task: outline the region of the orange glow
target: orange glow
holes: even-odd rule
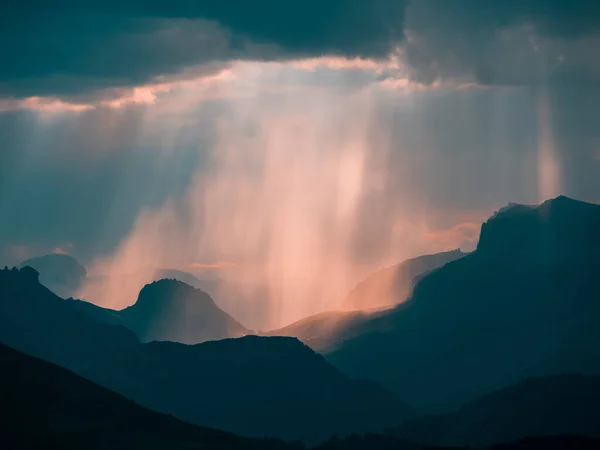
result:
[[[188,265],[182,269],[196,270],[215,269],[220,269],[232,267],[237,267],[237,264],[231,262],[223,261],[219,261],[214,263],[205,263],[195,262]]]
[[[463,250],[470,251],[476,247],[479,237],[481,222],[462,222],[448,229],[438,230],[425,230],[422,234],[424,239],[430,242],[433,247],[443,250],[449,250],[457,248],[462,248]]]
[[[62,112],[80,112],[94,108],[90,105],[69,103],[53,97],[36,97],[38,96],[21,99],[0,99],[0,111],[4,111],[20,109],[33,110],[43,113]]]
[[[538,149],[538,199],[540,203],[550,198],[553,198],[561,194],[561,176],[558,155],[552,130],[552,126],[551,105],[549,103],[548,94],[545,90],[540,97],[538,110],[539,126]]]
[[[293,90],[279,89],[276,101],[271,101],[261,77],[262,65],[254,63],[236,63],[231,74],[214,83],[215,95],[232,99],[233,107],[219,119],[216,128],[216,143],[184,195],[167,201],[159,207],[142,211],[128,236],[111,256],[94,262],[89,269],[92,278],[77,295],[114,308],[121,308],[133,303],[141,286],[150,279],[156,268],[177,268],[194,272],[208,269],[216,276],[235,283],[235,288],[220,289],[215,295],[217,303],[247,326],[265,330],[280,327],[312,314],[339,307],[355,284],[372,271],[424,253],[432,253],[476,241],[476,236],[469,224],[444,232],[422,228],[429,212],[421,211],[416,219],[411,208],[420,204],[419,193],[400,189],[394,183],[400,174],[390,172],[389,161],[391,151],[403,155],[402,142],[390,142],[389,131],[381,128],[375,102],[382,90],[375,84],[350,90],[302,88],[301,83]],[[172,132],[202,100],[193,83],[163,98],[157,97],[145,116],[144,129],[151,133],[155,121],[173,121]],[[253,312],[262,318],[250,324],[243,319]],[[98,273],[111,275],[99,282]]]

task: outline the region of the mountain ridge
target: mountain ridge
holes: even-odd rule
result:
[[[124,448],[189,449],[191,445],[214,450],[291,449],[295,447],[273,439],[247,439],[229,433],[182,422],[171,416],[149,410],[118,394],[93,383],[60,366],[35,358],[0,344],[0,358],[2,362],[0,393],[3,403],[0,413],[3,425],[0,441],[3,448],[39,448],[43,446],[55,446],[59,448],[98,448],[107,449]]]
[[[183,420],[248,436],[270,436],[316,442],[331,435],[379,430],[413,414],[412,410],[387,391],[372,381],[351,379],[329,364],[326,359],[295,339],[253,336],[189,345],[171,342],[153,342],[142,345],[133,332],[120,325],[109,325],[90,318],[35,281],[29,268],[0,271],[0,342],[36,357],[53,362],[159,412],[170,413]]]
[[[510,442],[532,436],[567,434],[600,438],[600,376],[589,376],[578,374],[563,374],[544,377],[528,378],[514,385],[488,393],[463,405],[459,409],[448,414],[418,418],[404,423],[390,433],[396,436],[430,445],[488,446],[504,442]]]
[[[350,292],[343,305],[342,309],[359,310],[382,308],[391,308],[403,302],[410,294],[414,286],[414,280],[428,272],[437,269],[447,263],[460,258],[468,254],[458,249],[448,251],[418,256],[379,270],[371,274],[357,284]]]
[[[480,243],[475,251],[421,278],[417,284],[410,299],[386,317],[389,327],[387,331],[370,333],[382,319],[377,317],[365,326],[366,333],[344,341],[341,346],[326,354],[329,361],[351,376],[374,379],[422,411],[441,412],[452,410],[461,404],[486,392],[513,384],[529,376],[541,376],[565,372],[600,373],[600,351],[594,343],[600,339],[600,332],[595,325],[600,318],[600,303],[593,300],[600,297],[600,263],[597,257],[600,252],[600,206],[583,203],[562,197],[535,207],[513,207],[489,219],[482,227]]]
[[[206,341],[243,336],[250,333],[244,326],[218,307],[212,298],[202,290],[194,288],[179,280],[162,279],[146,285],[140,292],[135,304],[122,310],[118,314],[124,319],[124,324],[133,330],[142,341],[163,340],[194,344]]]

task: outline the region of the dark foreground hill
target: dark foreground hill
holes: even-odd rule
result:
[[[363,436],[353,435],[342,439],[334,438],[317,446],[312,450],[596,450],[600,448],[600,440],[592,438],[573,435],[561,435],[537,437],[529,437],[515,442],[503,443],[487,447],[459,447],[455,446],[445,447],[435,447],[414,443],[388,435],[374,434],[368,434]]]
[[[0,342],[37,357],[59,364],[87,378],[155,410],[172,414],[180,419],[249,436],[269,436],[316,441],[336,433],[375,431],[397,423],[412,413],[389,392],[372,382],[352,380],[338,371],[322,357],[294,338],[247,336],[243,338],[209,342],[193,346],[169,342],[140,343],[134,334],[125,327],[102,323],[77,310],[38,283],[37,274],[32,268],[0,271]]]
[[[289,444],[273,439],[254,439],[244,438],[228,433],[185,423],[169,415],[161,414],[142,407],[134,401],[99,386],[65,369],[14,350],[0,344],[0,360],[2,367],[0,374],[0,421],[2,425],[0,436],[0,449],[15,450],[45,448],[115,450],[143,449],[268,450],[304,450],[303,444]],[[428,447],[389,435],[370,435],[363,436],[354,435],[344,439],[331,439],[319,445],[315,450],[423,450]],[[503,444],[491,448],[497,450],[583,450],[599,448],[600,441],[589,438],[565,435],[536,438],[527,438],[512,444]]]
[[[530,436],[569,434],[600,438],[600,376],[568,375],[558,375],[541,378],[532,378],[510,387],[493,392],[464,405],[456,412],[408,421],[393,431],[394,435],[407,439],[432,445],[458,445],[481,446],[513,441]]]
[[[477,250],[423,277],[417,284],[411,299],[384,318],[373,318],[366,327],[367,332],[344,341],[340,349],[327,355],[329,361],[349,375],[376,380],[421,411],[440,412],[453,410],[468,401],[491,391],[514,384],[529,377],[566,373],[600,374],[600,258],[600,206],[560,197],[536,207],[516,205],[499,212],[483,224]],[[381,329],[376,322],[386,320],[387,331],[368,332]]]
[[[0,448],[7,449],[54,448],[59,449],[131,449],[135,448],[172,450],[198,448],[209,450],[272,450],[285,449],[290,450],[294,447],[275,440],[255,440],[241,437],[228,433],[185,423],[171,416],[151,411],[120,395],[99,386],[63,368],[27,355],[0,344],[0,359],[2,366],[0,373],[0,413],[2,428],[0,435]]]

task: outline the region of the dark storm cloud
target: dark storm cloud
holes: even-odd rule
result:
[[[109,98],[123,89],[152,81],[159,76],[176,74],[185,68],[212,62],[207,71],[219,71],[229,60],[242,59],[270,60],[329,55],[382,58],[401,45],[409,76],[425,83],[446,79],[487,84],[520,84],[597,82],[600,78],[600,3],[592,0],[306,0],[207,0],[203,1],[177,0],[166,1],[114,0],[80,2],[65,0],[59,3],[39,0],[3,3],[0,21],[0,56],[3,68],[0,74],[0,96],[19,98],[37,95],[57,96],[79,102],[81,93],[94,92],[94,98]]]
[[[427,83],[447,79],[486,84],[500,84],[509,85],[551,83],[557,84],[598,82],[600,78],[600,2],[585,0],[507,0],[503,1],[481,0],[413,0],[406,11],[406,31],[408,39],[404,49],[404,55],[412,77]]]
[[[88,2],[62,1],[59,6],[49,2],[22,2],[3,5],[0,33],[0,49],[3,69],[0,75],[0,97],[19,97],[45,95],[67,97],[108,88],[132,86],[152,81],[157,76],[176,73],[187,67],[210,62],[237,59],[283,59],[292,57],[330,55],[381,57],[387,55],[402,35],[403,13],[406,0],[306,0],[302,1],[258,0],[230,0],[141,2],[136,0]]]

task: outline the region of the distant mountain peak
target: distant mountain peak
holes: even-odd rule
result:
[[[31,258],[23,262],[19,265],[20,267],[29,266],[36,268],[37,265],[43,264],[50,263],[54,265],[59,264],[62,266],[68,266],[78,271],[84,277],[88,274],[84,266],[78,262],[75,258],[67,254],[52,253],[47,255]]]
[[[600,209],[600,205],[579,200],[575,199],[562,195],[552,199],[548,199],[537,208],[542,211],[552,209],[568,210],[577,213],[588,211],[592,211]]]
[[[62,365],[131,399],[187,421],[236,432],[248,436],[276,436],[287,440],[305,439],[315,443],[333,434],[376,431],[412,416],[413,411],[376,383],[351,379],[330,365],[324,358],[293,338],[251,336],[189,345],[172,342],[153,342],[142,345],[126,327],[107,324],[89,317],[39,284],[13,283],[12,278],[22,280],[30,272],[26,269],[20,272],[16,270],[0,271],[0,342],[30,354]],[[40,415],[34,402],[21,409],[5,408],[10,418],[20,420],[23,416],[14,412],[26,411],[41,420],[37,423],[55,434],[71,431],[79,437],[84,435],[83,422],[90,423],[80,406],[101,406],[90,410],[94,418],[107,410],[104,403],[82,394],[72,377],[57,389],[50,382],[60,381],[50,374],[50,378],[29,367],[10,372],[19,380],[42,380],[41,389],[27,398],[35,402],[39,400],[38,391],[49,395],[42,398],[57,399],[57,394],[64,394],[74,400],[73,417],[63,416],[65,404],[54,403],[48,415]],[[185,313],[175,330],[170,322],[173,312],[162,316],[131,317],[156,333],[150,340],[164,339],[169,331],[182,333],[189,343],[200,335],[224,331],[210,327],[230,317],[220,310],[202,308],[198,310],[174,310]],[[4,383],[3,398],[16,399],[15,406],[22,403],[14,395],[14,382]],[[152,420],[143,426],[146,431],[160,428],[160,440],[165,439],[164,429],[159,422]],[[98,431],[104,437],[113,431],[112,422],[102,419]],[[153,286],[159,286],[188,288],[177,283],[162,280]],[[141,446],[163,448],[158,441],[139,441]],[[29,434],[37,431],[30,418],[23,429]],[[207,445],[212,448],[239,448],[212,441]],[[188,448],[191,441],[178,432],[181,445]],[[131,428],[138,420],[130,414],[124,420]],[[2,373],[7,376],[5,353],[0,351],[3,363]],[[135,447],[138,441],[131,441],[122,448]],[[68,448],[85,448],[86,445],[73,445]],[[115,415],[123,409],[117,405]],[[164,448],[180,448],[165,444]],[[32,392],[27,387],[20,392]],[[111,420],[115,414],[106,414]],[[57,429],[48,428],[56,423]]]
[[[349,294],[343,306],[346,310],[365,310],[383,308],[392,308],[405,301],[410,295],[416,281],[425,274],[441,267],[447,263],[467,255],[458,248],[452,250],[433,254],[421,255],[382,269],[370,275],[359,283]]]
[[[21,268],[28,266],[36,270],[39,274],[39,282],[45,286],[60,297],[66,298],[73,296],[78,289],[83,283],[87,276],[87,272],[84,266],[71,256],[64,254],[51,254],[33,258],[23,261],[19,266]]]
[[[483,224],[477,249],[477,254],[495,257],[513,256],[518,254],[524,257],[549,261],[558,258],[565,260],[588,253],[587,249],[598,248],[597,230],[600,225],[600,205],[577,200],[564,196],[547,200],[538,206],[513,204],[510,208],[506,207],[497,212]]]
[[[176,279],[160,279],[145,285],[140,291],[136,305],[148,302],[181,301],[191,300],[196,301],[201,301],[214,304],[213,300],[207,293],[184,282]]]
[[[244,326],[218,307],[212,298],[206,292],[175,279],[160,279],[144,286],[140,292],[136,303],[120,312],[125,321],[143,341],[158,340],[176,341],[191,344],[230,337],[238,337],[250,333]]]
[[[523,204],[516,202],[510,202],[505,206],[494,212],[488,221],[497,218],[515,214],[537,211],[547,211],[554,208],[580,208],[590,210],[597,208],[599,205],[571,198],[564,195],[560,195],[554,198],[551,198],[538,205]]]

